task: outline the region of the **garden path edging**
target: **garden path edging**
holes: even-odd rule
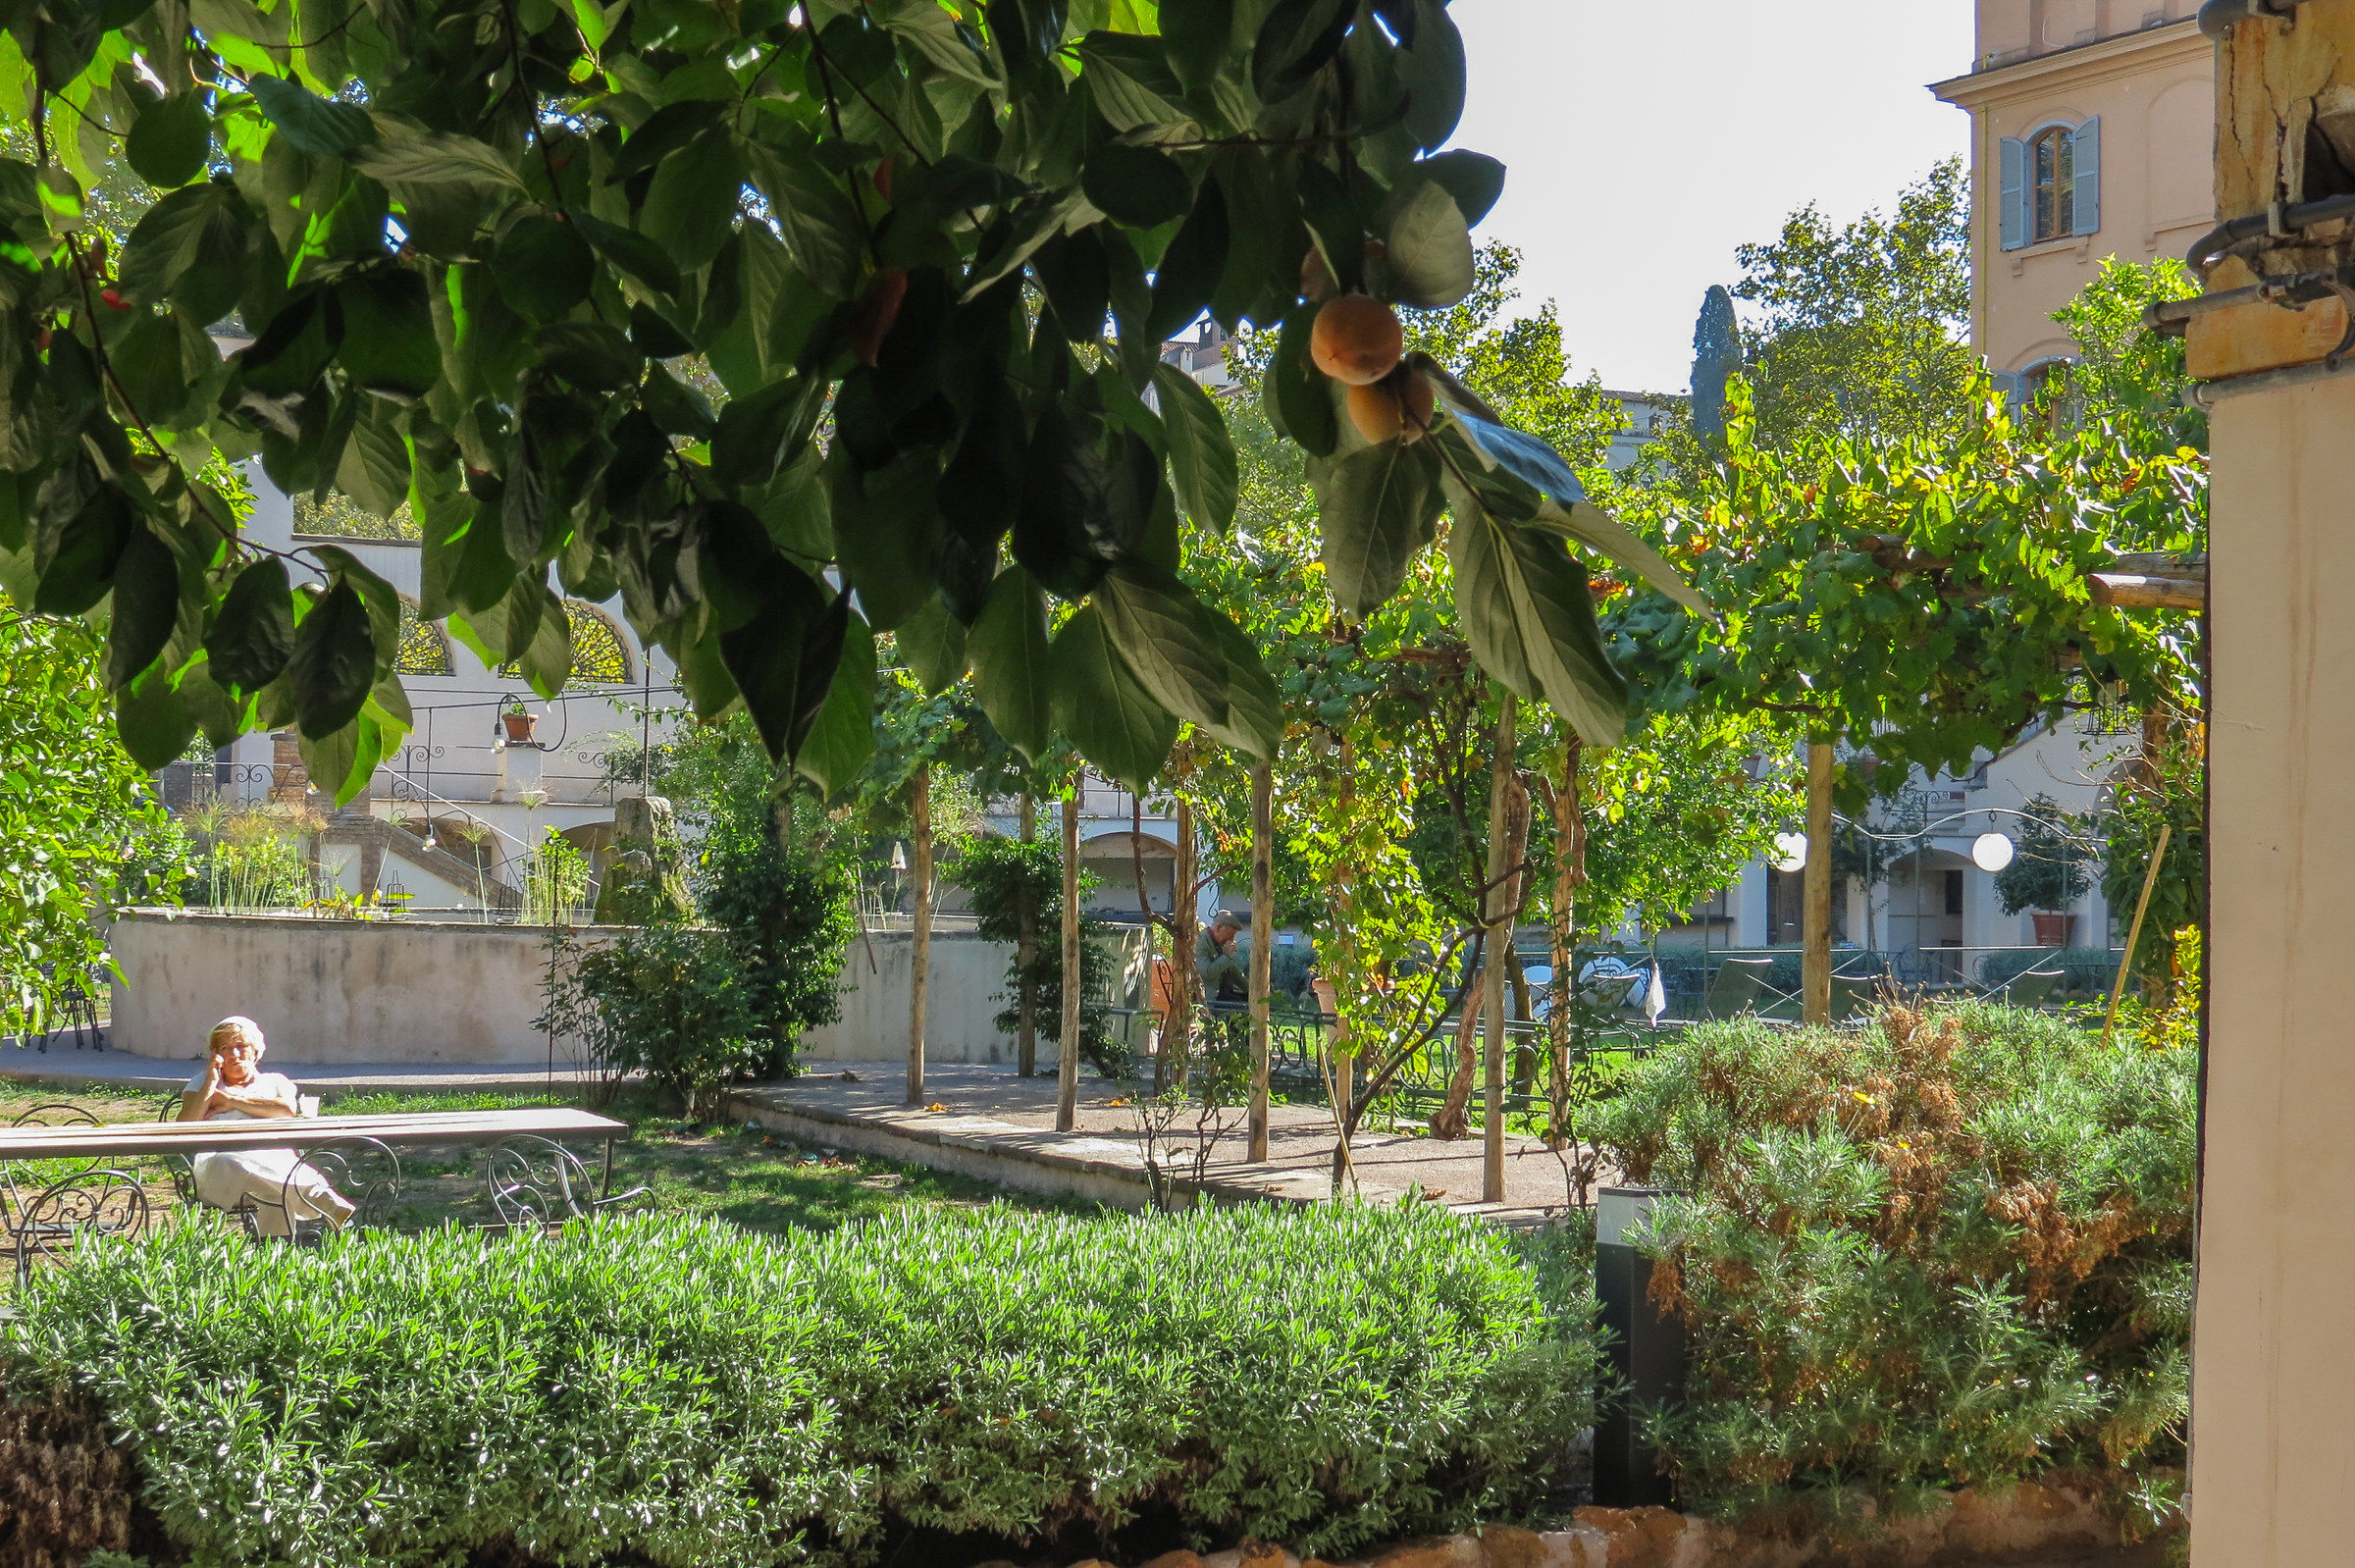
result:
[[[949,1116],[914,1108],[847,1113],[753,1088],[733,1091],[726,1102],[728,1115],[799,1140],[946,1172],[1024,1191],[1078,1198],[1137,1212],[1153,1203],[1142,1156],[1131,1142],[1090,1134],[1048,1132],[979,1116]],[[1321,1202],[1331,1198],[1330,1183],[1323,1177],[1277,1172],[1264,1175],[1224,1174],[1199,1181],[1179,1180],[1178,1191],[1219,1201]],[[1386,1202],[1405,1197],[1405,1191],[1366,1184],[1360,1190],[1367,1201]]]
[[[1579,1508],[1569,1529],[1541,1533],[1496,1525],[1466,1535],[1413,1541],[1341,1561],[1302,1557],[1282,1548],[1257,1544],[1206,1554],[1176,1550],[1148,1560],[1141,1568],[1945,1568],[2004,1564],[2024,1568],[2156,1568],[2165,1555],[2163,1540],[2130,1547],[2120,1544],[2118,1525],[2092,1492],[2051,1482],[2025,1484],[2000,1491],[1959,1490],[1944,1511],[1892,1520],[1885,1535],[1867,1546],[1844,1547],[1817,1541],[1763,1540],[1712,1521],[1661,1508]],[[1116,1568],[1112,1563],[1088,1559],[1072,1568]],[[1018,1568],[1001,1558],[975,1568]]]

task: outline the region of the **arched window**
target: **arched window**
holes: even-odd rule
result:
[[[441,628],[423,619],[417,605],[404,598],[400,602],[398,650],[396,653],[395,670],[399,675],[448,676],[454,674],[449,641]]]
[[[580,600],[564,601],[572,654],[571,681],[586,684],[630,684],[636,677],[628,643],[618,626],[602,610]],[[520,675],[518,664],[508,663],[497,671],[501,678],[512,679]]]
[[[569,599],[565,603],[573,654],[573,678],[587,683],[627,684],[634,678],[628,645],[619,629],[604,612],[583,601]]]
[[[2074,201],[2076,136],[2071,128],[2052,127],[2038,133],[2030,142],[2033,242],[2039,242],[2074,235],[2076,224]]]

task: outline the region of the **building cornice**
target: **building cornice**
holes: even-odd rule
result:
[[[2186,61],[2213,52],[2214,45],[2199,31],[2194,20],[2186,20],[2047,53],[1989,70],[1982,70],[1931,84],[1929,90],[1942,101],[1974,110],[2000,98],[2027,95],[2047,88],[2054,78],[2065,78],[2089,84],[2142,73],[2150,68],[2152,54],[2181,55]]]

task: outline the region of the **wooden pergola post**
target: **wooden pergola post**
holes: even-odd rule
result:
[[[1833,803],[1836,752],[1829,742],[1808,746],[1806,785],[1807,816],[1807,858],[1804,875],[1803,1019],[1807,1024],[1829,1024],[1832,964]]]
[[[913,912],[911,1002],[907,1056],[906,1103],[912,1107],[925,1104],[925,1038],[934,886],[934,849],[932,839],[929,795],[929,764],[919,767],[914,780],[911,807],[911,832],[914,848],[913,868],[916,884]]]
[[[1059,1076],[1057,1129],[1070,1132],[1075,1125],[1081,1004],[1079,896],[1079,804],[1076,783],[1072,794],[1065,798],[1062,808],[1063,845],[1062,960],[1061,1025],[1058,1056]]]
[[[1252,766],[1252,929],[1249,979],[1252,1053],[1247,1160],[1262,1163],[1270,1157],[1270,999],[1274,935],[1272,791],[1272,766],[1263,761]]]
[[[1483,1202],[1501,1205],[1505,1198],[1504,1162],[1504,992],[1509,962],[1514,901],[1508,897],[1507,833],[1508,796],[1514,785],[1514,735],[1517,701],[1502,685],[1492,685],[1501,706],[1494,737],[1487,880],[1483,903],[1485,927],[1482,1006],[1486,1012],[1484,1050]]]

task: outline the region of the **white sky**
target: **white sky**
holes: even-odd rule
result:
[[[1693,328],[1706,287],[1736,281],[1735,245],[1773,237],[1789,212],[1813,200],[1838,222],[1893,203],[1896,192],[1941,158],[1967,150],[1968,116],[1932,98],[1924,85],[1967,71],[1973,46],[1968,0],[1455,0],[1451,7],[1468,46],[1470,102],[1453,143],[1493,155],[1509,166],[1504,195],[1478,234],[1522,247],[1524,301],[1557,300],[1575,375],[1597,371],[1610,389],[1685,392]]]

